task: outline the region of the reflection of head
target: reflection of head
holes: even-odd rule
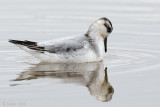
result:
[[[26,71],[21,73],[18,78],[17,78],[13,81],[29,80],[41,78],[45,77],[46,78],[57,78],[61,79],[63,83],[69,83],[80,84],[85,86],[88,87],[89,90],[91,95],[95,96],[97,100],[103,101],[107,101],[111,100],[114,91],[112,87],[108,81],[107,70],[106,68],[104,73],[104,66],[102,62],[96,62],[98,63],[93,63],[75,64],[39,64],[31,68]]]
[[[100,89],[100,93],[98,94],[101,94],[97,97],[97,101],[98,100],[105,102],[111,100],[112,96],[114,92],[114,90],[112,86],[108,83],[105,83],[105,81],[102,85],[102,87]]]
[[[107,71],[107,67],[105,70],[105,72],[100,71],[98,72],[102,72],[104,75],[103,79],[104,78],[102,81],[101,79],[98,73],[96,77],[90,85],[88,85],[88,87],[90,91],[91,95],[95,96],[97,100],[104,101],[102,102],[106,102],[110,100],[111,100],[112,96],[114,92],[114,89],[113,88],[108,81]]]

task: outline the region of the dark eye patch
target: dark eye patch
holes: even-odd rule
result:
[[[111,33],[111,28],[109,26],[107,29],[107,32]]]
[[[107,28],[107,24],[105,22],[104,26]]]
[[[105,23],[104,25],[106,28],[108,33],[112,33],[110,32],[112,31],[110,27]]]

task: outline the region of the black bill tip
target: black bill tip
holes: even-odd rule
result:
[[[104,38],[104,42],[105,54],[107,51],[107,38]]]

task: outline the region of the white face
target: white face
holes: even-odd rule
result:
[[[108,35],[112,32],[113,29],[112,24],[109,19],[108,19],[104,17],[105,18],[101,18],[94,22],[89,28],[86,34],[85,35],[85,36],[89,36],[93,38],[94,38],[98,37],[103,38],[104,42],[104,51],[107,52],[107,39]]]
[[[106,18],[101,18],[96,21],[94,22],[96,23],[94,23],[90,26],[95,28],[94,29],[96,28],[101,36],[104,38],[108,37],[108,36],[112,31],[113,30],[112,23]]]

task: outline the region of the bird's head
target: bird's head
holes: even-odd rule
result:
[[[103,38],[104,40],[105,53],[106,51],[107,53],[107,38],[112,31],[113,31],[113,27],[111,21],[108,19],[104,17],[102,18],[101,18],[95,21],[89,28],[87,33],[85,34],[88,36],[92,37],[96,37],[97,35]]]

